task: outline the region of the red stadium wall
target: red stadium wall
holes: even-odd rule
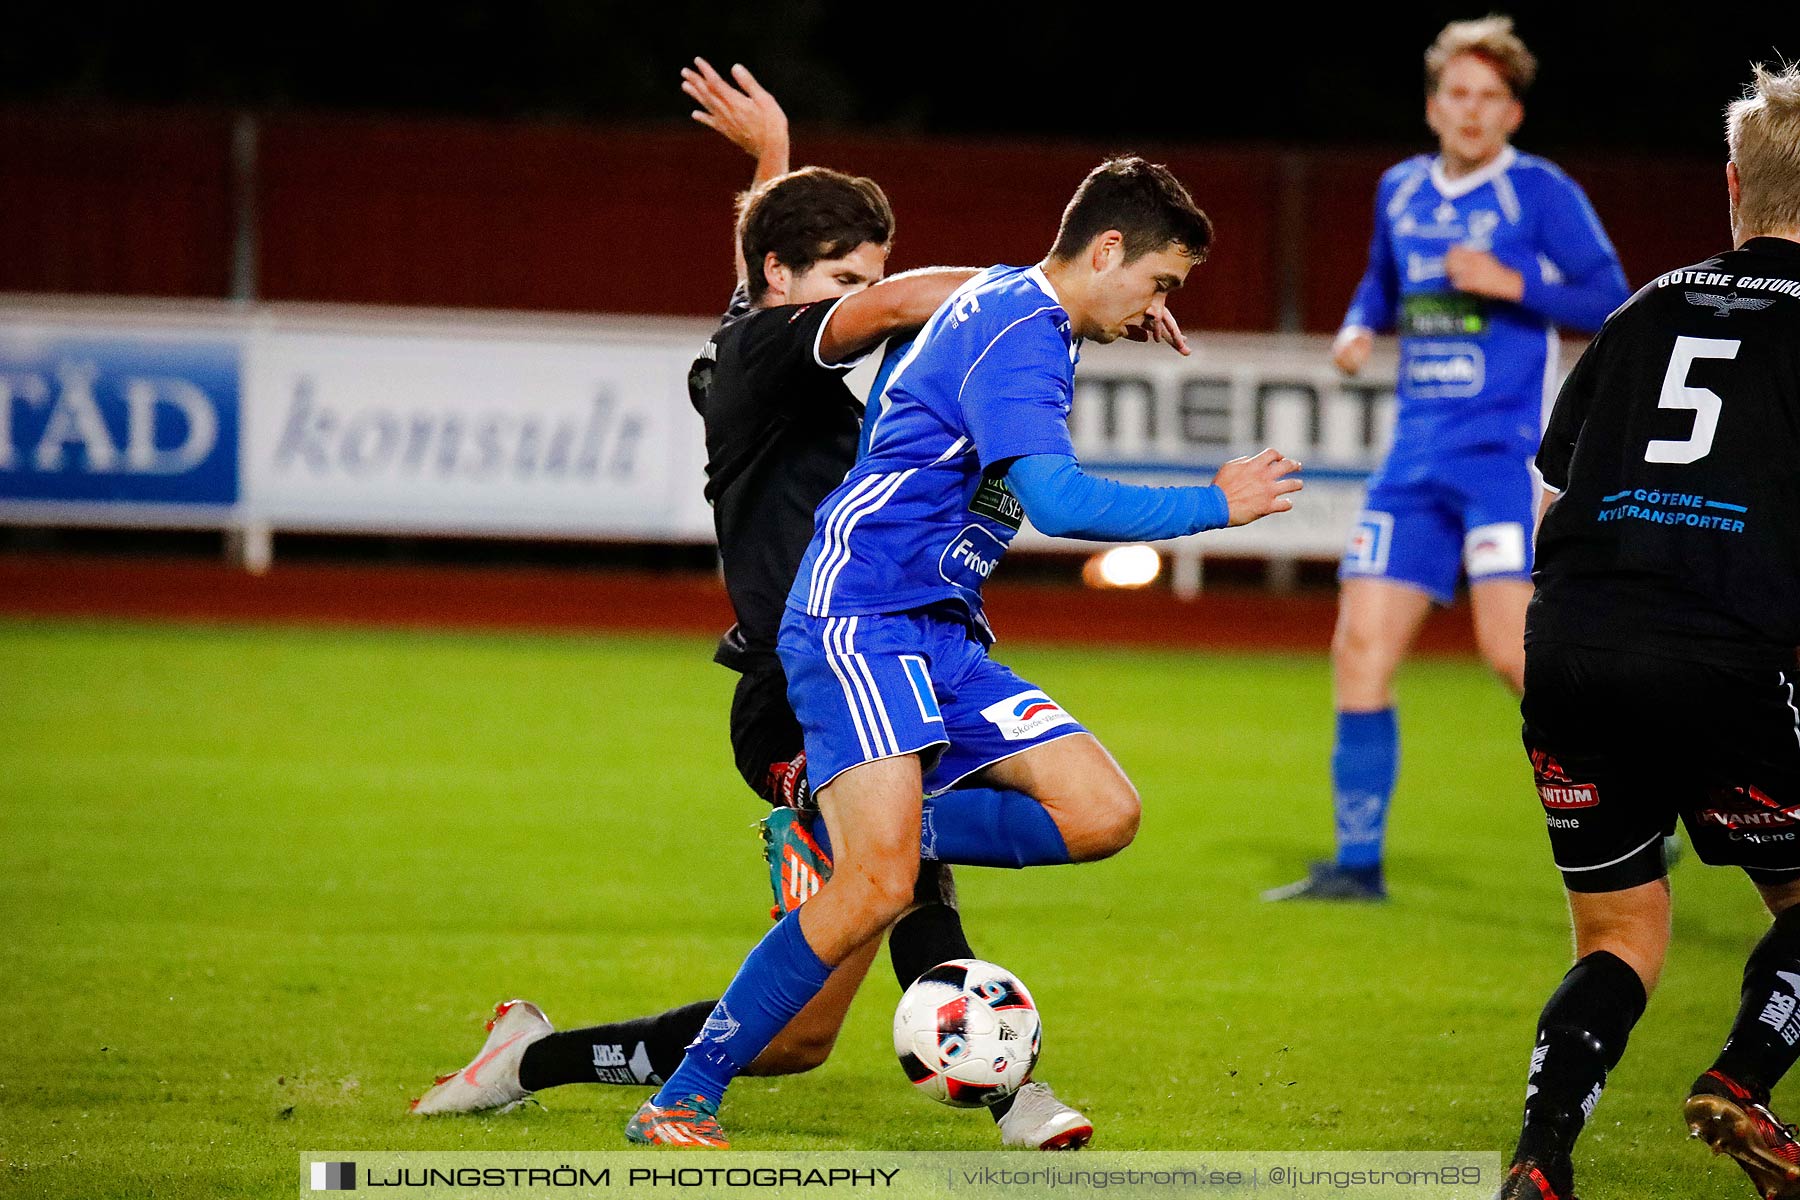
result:
[[[137,116],[67,117],[0,112],[0,290],[182,297],[222,297],[229,292],[233,233],[230,119],[216,116]]]
[[[729,289],[729,202],[749,173],[744,156],[699,128],[643,130],[320,117],[270,117],[257,122],[254,159],[234,158],[231,118],[203,113],[73,117],[17,112],[0,115],[0,163],[6,164],[0,212],[0,290],[194,297],[229,296],[240,213],[254,215],[253,292],[259,299],[538,310],[713,314]],[[1363,264],[1376,178],[1397,152],[1136,147],[1169,162],[1192,187],[1219,227],[1218,249],[1178,308],[1189,327],[1237,331],[1334,329]],[[901,223],[893,266],[1032,260],[1042,253],[1071,187],[1107,148],[1092,145],[829,136],[800,132],[801,159],[877,176],[890,193]],[[1726,242],[1721,166],[1713,163],[1590,156],[1561,160],[1592,196],[1634,283],[1717,250]]]

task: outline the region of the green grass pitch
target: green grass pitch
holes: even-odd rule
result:
[[[563,1026],[622,1017],[716,994],[767,922],[768,890],[752,825],[759,808],[732,773],[723,730],[732,676],[710,663],[705,639],[496,636],[0,622],[0,973],[10,1005],[0,1028],[0,1196],[290,1195],[298,1152],[310,1149],[615,1150],[640,1091],[597,1087],[553,1090],[539,1108],[491,1119],[411,1119],[405,1101],[474,1051],[489,1006],[513,994],[535,999]],[[1108,863],[1022,872],[962,871],[960,888],[973,946],[1025,978],[1046,1014],[1041,1076],[1095,1119],[1104,1149],[1511,1149],[1535,1013],[1568,962],[1567,919],[1518,742],[1515,705],[1474,663],[1416,662],[1401,678],[1404,763],[1391,842],[1392,903],[1379,909],[1261,905],[1257,890],[1290,880],[1327,842],[1328,673],[1324,659],[1001,646],[1000,653],[1095,729],[1141,787],[1147,811],[1137,844]],[[1676,869],[1676,937],[1665,980],[1583,1140],[1577,1176],[1587,1197],[1747,1197],[1737,1168],[1684,1141],[1678,1103],[1730,1021],[1743,957],[1764,925],[1752,891],[1737,873],[1703,868],[1689,858]],[[871,976],[832,1061],[813,1076],[740,1082],[727,1100],[727,1125],[743,1148],[982,1149],[998,1144],[989,1118],[934,1106],[909,1090],[888,1046],[895,987],[883,962]]]

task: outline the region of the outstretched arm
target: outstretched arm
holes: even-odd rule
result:
[[[1292,494],[1302,490],[1302,481],[1294,474],[1302,465],[1269,448],[1258,455],[1229,461],[1221,469],[1210,487],[1133,485],[1084,473],[1072,456],[1034,453],[1012,461],[1005,477],[1034,526],[1047,535],[1107,541],[1156,541],[1248,522],[1292,508]]]
[[[892,334],[922,326],[951,294],[979,272],[972,268],[920,268],[898,274],[839,300],[822,332],[819,345],[820,358],[827,363],[839,363],[855,357]]]
[[[752,188],[789,171],[789,131],[786,116],[771,93],[762,87],[748,69],[739,63],[730,68],[734,85],[722,77],[705,59],[696,57],[693,67],[682,69],[682,90],[701,107],[690,113],[693,119],[727,138],[757,161]],[[738,283],[747,279],[747,267],[734,233],[734,253]]]

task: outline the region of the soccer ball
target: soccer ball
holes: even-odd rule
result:
[[[930,969],[905,991],[894,1016],[895,1052],[910,1081],[920,1091],[944,1104],[966,1108],[993,1104],[1016,1092],[1029,1078],[1039,1056],[1041,1023],[1037,1007],[1023,984],[1008,971],[990,962],[959,958]]]

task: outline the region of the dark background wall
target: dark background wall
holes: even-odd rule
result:
[[[759,5],[523,0],[505,6],[454,0],[431,7],[378,3],[313,5],[276,23],[220,20],[212,9],[67,3],[15,15],[15,35],[0,42],[0,290],[693,314],[715,313],[729,288],[729,205],[749,174],[746,158],[687,119],[676,71],[696,52],[753,65],[796,122],[796,159],[872,174],[890,190],[901,225],[893,266],[1035,260],[1070,189],[1102,154],[1133,148],[1171,163],[1219,224],[1219,250],[1180,302],[1184,319],[1196,328],[1333,328],[1363,263],[1375,176],[1397,157],[1430,148],[1421,118],[1420,53],[1446,19],[1478,15],[1481,7],[1411,4],[1332,9],[1191,5],[1121,11],[1066,5],[869,6],[797,0]],[[1588,189],[1635,282],[1715,251],[1726,241],[1719,110],[1744,85],[1750,60],[1800,53],[1800,18],[1793,4],[1737,3],[1726,18],[1696,5],[1531,4],[1510,6],[1544,65],[1518,144],[1556,159]]]
[[[0,117],[0,157],[8,170],[0,221],[0,291],[226,298],[235,288],[272,300],[699,315],[718,312],[730,290],[731,197],[749,178],[749,160],[707,131],[335,116],[271,116],[240,124],[227,115],[159,112],[78,116],[16,111]],[[1195,329],[1334,329],[1364,262],[1376,176],[1406,148],[1342,150],[1145,145],[1140,148],[1169,163],[1193,190],[1220,229],[1216,253],[1180,298],[1179,313]],[[797,158],[874,175],[888,189],[900,221],[893,268],[939,263],[1031,262],[1043,255],[1069,191],[1109,147],[1092,143],[800,133]],[[1562,162],[1589,191],[1635,282],[1720,249],[1727,240],[1721,164],[1698,159],[1591,152]],[[243,275],[233,277],[239,233],[249,233]]]

